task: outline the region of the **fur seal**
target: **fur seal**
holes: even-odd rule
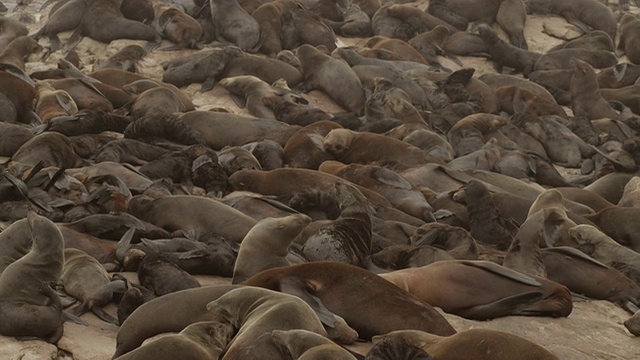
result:
[[[360,80],[353,70],[345,63],[322,53],[318,50],[310,45],[305,44],[296,49],[296,54],[302,65],[306,88],[321,90],[330,96],[334,101],[347,110],[352,112],[358,115],[362,114],[364,108],[365,96]]]
[[[640,19],[628,13],[620,19],[620,37],[617,49],[620,52],[624,52],[631,63],[636,64],[640,64],[640,43],[638,40],[640,37]]]
[[[323,142],[324,148],[338,160],[346,164],[354,163],[367,164],[383,160],[393,160],[408,165],[421,165],[429,163],[444,164],[442,160],[426,153],[419,148],[400,140],[377,134],[366,132],[358,132],[346,129],[333,129],[325,137]]]
[[[323,143],[324,137],[333,129],[341,128],[341,126],[331,121],[323,120],[308,125],[294,133],[284,146],[284,161],[289,167],[296,168],[318,169],[321,163],[325,161],[334,159],[334,156],[325,150]]]
[[[455,314],[469,319],[484,320],[509,315],[523,315],[565,317],[572,312],[571,292],[564,286],[542,278],[528,276],[488,261],[450,260],[438,262],[418,268],[397,270],[380,276],[429,304],[440,307],[446,312]],[[445,278],[446,285],[438,283]],[[475,296],[462,296],[470,292]]]
[[[374,345],[381,341],[392,339],[400,339],[410,346],[415,346],[425,351],[435,359],[449,360],[458,359],[493,360],[506,360],[516,358],[525,360],[558,360],[557,356],[535,343],[518,336],[504,332],[486,329],[471,329],[446,337],[438,336],[420,331],[410,330],[393,331],[387,334],[374,337],[373,341]]]
[[[571,108],[575,116],[583,115],[592,120],[603,118],[610,118],[616,120],[622,120],[621,117],[601,95],[597,81],[595,72],[592,66],[586,62],[578,59],[570,59],[572,74],[570,83],[571,99]]]
[[[112,299],[114,292],[124,293],[126,284],[122,281],[117,281],[111,282],[107,273],[103,266],[98,261],[81,250],[70,248],[64,249],[65,261],[62,273],[60,279],[66,293],[82,301],[79,305],[71,309],[71,313],[78,316],[90,311],[103,320],[113,324],[118,324],[117,319],[102,310],[102,307],[108,304]]]
[[[266,270],[245,281],[243,284],[268,288],[298,295],[314,304],[314,308],[320,307],[344,318],[348,325],[357,331],[361,338],[368,339],[375,335],[383,334],[393,330],[406,329],[418,329],[447,336],[456,332],[450,325],[437,311],[428,305],[366,270],[351,265],[329,262],[315,262],[306,264],[294,265]]]
[[[616,65],[618,61],[616,57],[612,52],[604,50],[596,50],[576,48],[570,48],[566,49],[555,50],[542,55],[535,63],[534,70],[538,71],[542,70],[569,69],[572,67],[571,62],[574,59],[580,60],[589,63],[592,67],[600,69],[603,68],[607,68]]]
[[[4,122],[0,122],[0,156],[11,156],[25,143],[29,140],[34,137],[33,133],[26,127],[21,125],[8,123]]]
[[[86,0],[86,9],[79,25],[76,30],[69,39],[68,47],[72,48],[85,36],[104,43],[109,43],[114,40],[119,39],[147,40],[149,42],[145,46],[148,50],[157,47],[161,41],[161,36],[151,27],[140,22],[128,19],[123,16],[119,6],[123,1],[117,0]]]
[[[578,27],[584,32],[589,32],[590,28],[606,32],[612,39],[616,39],[617,27],[618,29],[616,18],[608,7],[598,1],[592,0],[585,1],[579,0],[553,1],[543,0],[528,0],[526,4],[528,12],[534,14],[547,15],[554,14],[564,17],[570,23]]]
[[[47,36],[49,38],[52,50],[56,51],[61,49],[62,45],[57,35],[59,33],[76,29],[81,25],[83,17],[87,8],[87,2],[84,0],[69,0],[71,1],[59,2],[60,6],[55,6],[50,12],[46,24],[32,36],[37,40],[43,36]]]
[[[636,251],[640,251],[640,237],[638,237],[638,225],[634,220],[640,213],[640,209],[636,208],[612,206],[604,209],[594,214],[586,214],[582,216],[591,221],[604,233],[611,237],[619,243],[623,245],[627,246]]]
[[[2,32],[0,35],[0,49],[5,47],[12,41],[16,38],[20,36],[28,35],[29,29],[21,22],[11,18],[3,16],[0,20],[0,27],[2,28]]]
[[[233,325],[214,321],[200,321],[189,325],[177,334],[168,335],[155,340],[116,359],[121,360],[149,360],[154,359],[161,360],[165,359],[168,360],[178,357],[192,359],[216,359],[222,354],[226,346],[231,340],[234,330]]]
[[[300,329],[282,330],[276,329],[271,332],[271,338],[281,350],[284,356],[290,356],[295,359],[319,360],[324,358],[328,358],[338,360],[355,360],[356,358],[348,351],[337,345],[332,341],[322,336],[308,330]]]
[[[260,221],[253,226],[242,241],[234,269],[232,283],[235,284],[242,282],[261,271],[275,267],[291,265],[286,258],[289,246],[300,232],[311,222],[311,218],[303,214],[295,214],[280,218],[268,218]]]
[[[143,304],[126,319],[121,325],[116,338],[116,348],[113,358],[117,358],[139,347],[147,339],[158,334],[169,332],[178,332],[193,323],[201,321],[214,321],[213,315],[206,310],[207,304],[233,289],[239,288],[235,284],[225,286],[209,286],[184,290],[169,294],[149,301]],[[182,311],[174,311],[178,306]],[[164,314],[158,317],[157,314]]]
[[[214,319],[232,324],[238,331],[233,340],[225,351],[224,358],[232,360],[233,359],[256,358],[260,357],[269,358],[278,358],[280,354],[278,347],[271,340],[270,334],[272,330],[280,330],[301,329],[311,331],[322,336],[328,336],[323,326],[313,309],[299,297],[262,288],[248,286],[232,290],[207,304],[206,309],[213,314]]]
[[[47,132],[36,136],[23,144],[12,157],[13,161],[34,165],[42,161],[45,167],[54,166],[61,168],[76,168],[81,166],[85,163],[75,152],[69,139],[65,136],[59,133],[53,132]]]
[[[500,39],[496,32],[487,25],[481,24],[478,27],[481,37],[484,42],[488,52],[494,62],[495,68],[498,73],[502,72],[503,65],[515,69],[515,71],[520,72],[526,77],[534,70],[534,64],[540,59],[541,54],[522,49],[507,43]]]
[[[78,108],[72,97],[65,90],[56,90],[47,82],[39,82],[35,85],[38,92],[38,99],[36,104],[35,111],[38,115],[43,123],[49,123],[58,117],[64,117],[78,113]]]
[[[51,221],[38,215],[34,212],[29,212],[27,216],[28,229],[32,244],[31,250],[24,256],[7,266],[0,275],[0,334],[7,336],[28,337],[37,337],[54,344],[62,337],[63,329],[62,310],[60,300],[49,284],[58,282],[62,272],[64,260],[64,242],[61,233]]]
[[[261,47],[260,37],[261,35],[259,23],[241,7],[236,0],[214,0],[210,2],[211,14],[218,39],[227,41],[233,43],[244,51],[255,52]]]
[[[6,47],[2,48],[2,52],[0,52],[0,64],[13,66],[18,69],[25,71],[25,61],[31,54],[36,53],[42,50],[42,47],[33,38],[26,36],[20,36],[9,43]]]
[[[129,205],[129,212],[138,218],[164,228],[169,231],[182,230],[194,231],[198,234],[217,234],[229,240],[240,243],[250,229],[257,222],[249,217],[230,207],[212,199],[194,196],[183,196],[177,195],[154,199],[137,196],[132,199]],[[209,214],[216,213],[216,221],[212,221]]]
[[[187,48],[197,49],[201,48],[200,40],[203,34],[203,29],[199,22],[195,19],[179,9],[172,6],[158,3],[154,5],[154,19],[153,24],[156,31],[162,34],[175,45],[161,49],[166,51]]]
[[[457,122],[447,133],[447,137],[457,156],[463,156],[482,148],[485,144],[484,134],[498,129],[508,122],[503,118],[497,115],[482,113],[478,113],[467,116]]]
[[[0,70],[0,94],[4,95],[3,100],[3,108],[8,114],[2,116],[3,121],[15,122],[16,121],[27,124],[39,124],[39,119],[32,106],[37,95],[35,88],[35,84],[29,79],[25,79],[15,76],[8,72]],[[15,113],[15,117],[11,116],[4,118],[11,113]]]
[[[182,269],[163,254],[151,251],[144,256],[140,263],[137,272],[139,281],[141,285],[150,290],[157,296],[161,296],[178,291],[198,287],[200,287],[200,283],[191,275]]]

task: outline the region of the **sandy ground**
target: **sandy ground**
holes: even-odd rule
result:
[[[537,317],[509,317],[481,322],[468,320],[449,314],[444,315],[458,331],[473,328],[486,328],[513,333],[535,342],[553,352],[561,359],[640,359],[640,340],[632,336],[622,324],[630,315],[616,306],[605,301],[581,301],[574,303],[574,310],[568,318],[557,319]],[[99,321],[93,314],[87,314],[82,317],[90,326],[65,323],[64,334],[57,347],[37,340],[22,341],[0,336],[0,359],[33,360],[50,359],[109,360],[115,349],[115,339],[118,327]],[[560,18],[529,16],[525,31],[530,50],[543,52],[562,41],[544,34],[542,30],[569,37],[578,36],[578,30]],[[103,59],[129,44],[142,42],[119,40],[107,45],[85,38],[76,48],[81,58],[84,72],[89,73],[99,59]],[[195,105],[204,110],[216,107],[222,107],[233,113],[246,114],[245,110],[236,106],[224,90],[218,86],[210,92],[198,93],[200,84],[193,84],[183,90],[192,97]],[[159,80],[162,75],[161,62],[189,54],[191,50],[171,52],[152,51],[142,64],[142,74]],[[476,67],[476,76],[494,71],[491,61],[480,58],[461,58],[466,67]],[[338,111],[339,107],[332,103],[323,93],[313,92],[307,95],[311,101],[330,111]],[[32,62],[27,65],[28,72],[54,67],[61,54],[54,54],[44,63]],[[25,11],[34,18],[40,18],[37,10],[44,0],[34,0]],[[202,284],[230,283],[229,279],[210,277],[198,277]],[[370,343],[358,343],[351,348],[363,354],[370,348]],[[341,39],[345,45],[356,45],[366,41],[362,39]],[[446,59],[441,59],[443,65],[455,70],[460,67]],[[43,19],[29,26],[32,33],[42,25]],[[105,309],[114,315],[116,309],[113,304]],[[9,8],[13,8],[15,1],[4,1]],[[6,16],[17,17],[20,14],[8,12]],[[70,33],[60,34],[63,41]],[[41,40],[42,45],[47,46],[47,40]],[[424,9],[425,3],[418,6]]]

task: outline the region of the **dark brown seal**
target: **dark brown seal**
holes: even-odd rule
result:
[[[620,23],[620,37],[617,49],[626,53],[627,59],[634,64],[640,64],[640,19],[628,13],[621,18]]]
[[[572,76],[570,81],[571,101],[571,106],[574,116],[583,115],[592,120],[603,118],[610,118],[616,120],[621,120],[621,116],[612,108],[608,101],[603,98],[600,92],[595,72],[592,66],[586,62],[578,59],[571,59]]]

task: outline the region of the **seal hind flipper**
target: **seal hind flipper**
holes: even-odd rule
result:
[[[72,50],[80,43],[83,38],[83,36],[81,26],[79,26],[72,34],[69,38],[66,45],[64,47],[64,52],[68,52]],[[60,50],[62,48],[59,38],[58,41],[59,45],[54,43],[50,35],[51,45],[52,49],[56,50]]]
[[[127,231],[122,237],[117,244],[116,249],[116,258],[121,264],[123,260],[125,255],[125,253],[129,250],[135,231],[135,227],[130,227]]]
[[[311,294],[306,287],[302,284],[300,279],[293,277],[285,277],[280,282],[280,291],[288,294],[297,296],[307,303],[314,311],[322,323],[326,326],[333,328],[336,322],[335,314],[328,309],[326,307],[319,298]]]
[[[542,298],[543,294],[540,292],[532,291],[503,298],[494,302],[486,304],[474,306],[470,308],[460,310],[455,313],[467,319],[484,320],[507,315],[533,315],[534,313],[525,311],[526,307]]]
[[[517,281],[523,284],[533,286],[542,286],[542,284],[533,278],[529,276],[513,270],[504,267],[489,261],[471,261],[464,260],[460,261],[460,263],[468,266],[472,266],[504,277],[512,280]]]
[[[234,102],[237,106],[244,109],[244,107],[245,109],[247,104],[246,99],[244,96],[240,96],[236,94],[229,92],[229,95]]]
[[[92,306],[91,310],[97,317],[104,321],[112,324],[118,326],[120,325],[119,320],[107,313],[101,308],[97,306]]]
[[[203,82],[199,91],[201,93],[203,93],[211,90],[215,87],[216,83],[216,81],[215,76],[211,76],[204,81],[206,82]]]

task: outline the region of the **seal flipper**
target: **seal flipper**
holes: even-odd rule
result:
[[[65,45],[63,50],[66,52],[73,50],[81,41],[83,37],[81,26],[79,26],[73,33],[68,40],[67,44]],[[50,38],[51,42],[51,46],[53,50],[59,50],[62,48],[59,39],[54,35],[57,40],[59,44],[54,44],[54,40]]]
[[[533,291],[515,295],[501,299],[492,303],[471,307],[471,308],[459,310],[455,313],[467,319],[480,320],[485,320],[508,315],[534,315],[536,314],[525,311],[529,305],[541,299],[543,294],[540,292]],[[499,309],[502,311],[497,311]]]
[[[216,83],[216,78],[215,76],[211,76],[204,81],[206,82],[203,82],[200,90],[198,91],[201,93],[203,93],[211,90],[215,87]]]
[[[280,280],[280,291],[288,294],[297,296],[307,303],[314,311],[322,323],[326,326],[333,328],[336,322],[335,314],[325,307],[319,298],[311,294],[301,282],[299,279],[292,277],[288,277]]]
[[[566,246],[561,246],[559,247],[553,247],[544,249],[540,249],[544,251],[555,252],[570,256],[570,257],[579,258],[586,261],[591,262],[591,263],[604,268],[609,269],[610,267],[603,263],[587,255],[583,252],[576,249],[572,247]]]
[[[504,267],[489,261],[472,261],[462,260],[464,261],[459,261],[460,263],[468,266],[472,266],[504,277],[512,280],[517,281],[523,284],[533,286],[541,286],[542,284],[533,278],[529,276],[513,270]]]
[[[97,306],[92,306],[91,310],[97,317],[104,321],[112,324],[118,326],[120,325],[119,320],[115,318],[109,314],[107,313],[101,308]]]

